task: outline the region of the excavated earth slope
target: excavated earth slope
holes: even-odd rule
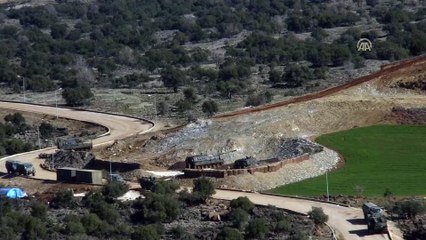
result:
[[[419,89],[407,89],[399,86],[400,81],[407,81],[411,82],[424,81],[426,74],[426,57],[419,57],[412,61],[407,61],[385,67],[379,72],[356,80],[352,83],[311,96],[304,96],[295,101],[278,104],[273,107],[267,106],[262,109],[250,109],[228,114],[209,120],[200,120],[195,123],[191,123],[178,131],[167,135],[159,135],[143,141],[143,146],[136,146],[140,150],[131,152],[130,158],[140,161],[152,161],[156,163],[171,162],[162,167],[183,161],[189,154],[213,154],[235,150],[236,152],[224,154],[224,158],[228,161],[247,156],[253,156],[259,159],[273,157],[277,152],[277,143],[281,142],[283,138],[312,138],[321,134],[380,123],[394,123],[391,113],[393,108],[426,108],[426,93]],[[226,178],[223,183],[232,186],[256,190],[264,189],[318,175],[337,165],[339,158],[336,153],[327,149],[323,152],[313,155],[310,161],[286,167],[275,173],[269,174],[258,173],[251,175]]]

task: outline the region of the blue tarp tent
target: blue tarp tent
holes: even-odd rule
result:
[[[3,196],[14,199],[26,197],[27,195],[24,191],[19,188],[0,188],[0,196]]]

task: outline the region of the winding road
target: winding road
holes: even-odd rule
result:
[[[134,118],[95,112],[85,111],[66,108],[58,108],[47,106],[36,105],[11,102],[0,102],[0,108],[41,114],[51,115],[55,116],[57,114],[59,117],[98,124],[107,128],[108,132],[93,140],[93,146],[96,147],[104,145],[111,144],[116,140],[122,139],[137,134],[142,134],[152,129],[153,127],[153,123]],[[15,155],[0,159],[0,161],[8,159],[19,158],[20,162],[32,162],[36,169],[36,178],[43,179],[56,180],[56,173],[44,170],[40,166],[41,161],[38,158],[38,154],[42,152],[51,153],[55,151],[57,147],[48,148]],[[4,164],[0,164],[0,172],[7,172]]]

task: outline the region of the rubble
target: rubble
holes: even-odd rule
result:
[[[300,138],[289,138],[285,139],[281,139],[281,143],[279,146],[279,151],[278,149],[277,157],[284,159],[300,156],[306,153],[311,154],[317,153],[322,151],[323,149],[324,148],[320,145],[312,142],[306,139]]]

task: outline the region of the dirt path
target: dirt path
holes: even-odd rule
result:
[[[361,209],[351,208],[331,204],[312,201],[278,196],[274,196],[255,193],[249,193],[224,190],[216,190],[216,194],[212,197],[219,199],[230,200],[243,196],[248,197],[253,203],[261,205],[272,205],[281,208],[301,213],[306,214],[310,211],[312,207],[321,207],[329,217],[328,223],[337,231],[337,235],[341,235],[346,240],[360,240],[358,239],[378,240],[389,239],[386,234],[380,234],[368,235],[367,227],[363,219],[363,214]]]
[[[213,117],[213,119],[221,119],[230,117],[234,117],[256,112],[259,112],[288,105],[291,104],[305,102],[312,100],[317,99],[337,93],[347,89],[378,78],[386,76],[397,71],[426,61],[426,55],[418,57],[382,66],[382,69],[372,74],[361,77],[353,80],[345,84],[323,90],[318,92],[297,97],[287,100],[252,108],[238,110],[226,113],[219,114]]]
[[[5,102],[0,102],[0,108],[7,109],[11,109],[19,111],[38,113],[50,115],[54,115],[58,114],[59,117],[98,124],[108,128],[108,133],[93,140],[94,147],[110,144],[117,140],[132,136],[133,135],[141,134],[150,130],[153,126],[151,123],[142,121],[138,119],[101,113],[90,112],[64,108],[59,108],[57,109],[53,107],[32,105],[28,104]],[[49,148],[11,156],[0,159],[0,162],[7,159],[16,159],[25,162],[32,162],[36,168],[36,178],[45,179],[56,180],[56,174],[52,172],[46,171],[40,168],[40,163],[43,161],[38,158],[38,154],[41,152],[45,152],[49,153],[54,152],[57,148]],[[0,164],[0,172],[6,172],[4,164]]]

